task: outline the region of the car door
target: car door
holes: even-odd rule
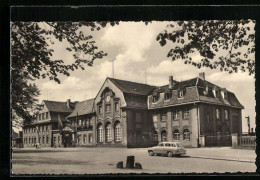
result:
[[[154,146],[154,153],[159,154],[161,154],[163,149],[164,145],[163,143],[159,143],[155,148]]]

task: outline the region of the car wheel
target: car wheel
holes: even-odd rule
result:
[[[152,156],[154,155],[153,151],[149,151],[149,155]]]
[[[173,155],[173,153],[172,152],[168,152],[167,155],[168,157],[172,157]]]

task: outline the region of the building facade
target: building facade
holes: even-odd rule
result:
[[[38,113],[36,122],[24,126],[24,141],[25,147],[32,146],[34,142],[40,142],[46,146],[71,146],[75,147],[82,146],[106,146],[129,147],[146,147],[155,145],[162,141],[181,141],[185,147],[198,147],[212,144],[212,137],[216,137],[220,144],[227,141],[219,141],[223,137],[230,139],[232,133],[242,134],[242,122],[241,111],[243,107],[239,102],[234,93],[231,92],[210,82],[206,81],[204,73],[200,73],[198,77],[180,82],[175,81],[171,75],[167,85],[158,87],[145,84],[110,78],[107,78],[94,99],[72,103],[68,100],[67,102],[56,102],[51,105],[50,101],[43,101],[43,109]],[[58,128],[60,123],[63,128]]]

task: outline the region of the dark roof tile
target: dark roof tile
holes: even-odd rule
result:
[[[72,113],[68,116],[68,118],[72,117],[76,117],[78,113],[78,116],[83,115],[90,114],[94,112],[94,99],[90,99],[85,101],[79,102],[77,102],[75,106],[75,108]]]
[[[54,101],[43,100],[44,103],[50,112],[72,112],[72,109],[68,107],[66,102],[62,102]]]

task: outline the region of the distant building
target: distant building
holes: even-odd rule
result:
[[[188,80],[180,82],[175,81],[171,75],[169,78],[169,84],[159,87],[133,82],[111,78],[107,78],[94,99],[78,102],[71,103],[70,100],[66,102],[43,101],[43,109],[38,113],[36,121],[24,126],[24,141],[25,147],[32,146],[38,140],[44,146],[112,146],[135,147],[145,147],[154,145],[162,141],[180,141],[187,147],[194,147],[216,145],[231,145],[231,134],[236,133],[242,136],[242,124],[241,111],[243,107],[239,102],[234,93],[205,80],[205,73],[200,73],[198,77]],[[36,134],[33,129],[38,129]]]

